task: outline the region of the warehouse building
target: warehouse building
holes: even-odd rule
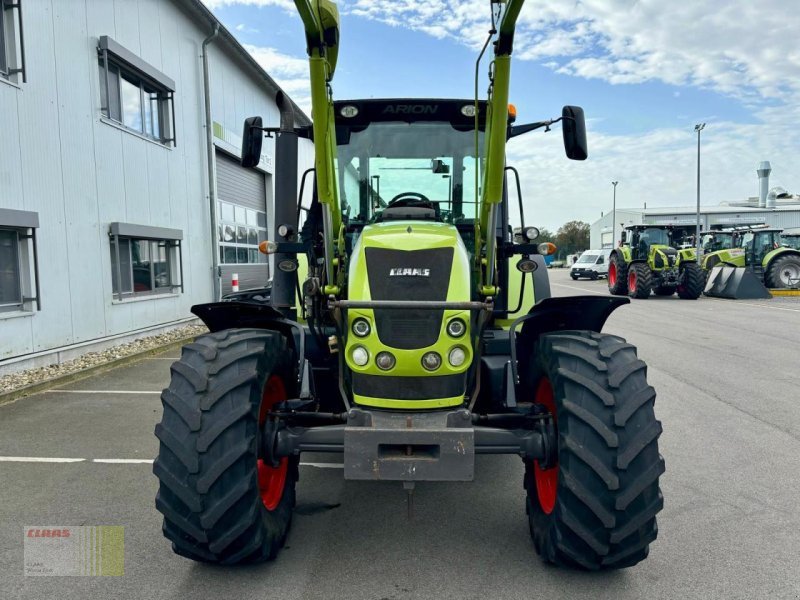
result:
[[[800,227],[800,196],[790,193],[779,187],[769,188],[770,165],[767,161],[760,163],[757,173],[759,181],[759,196],[750,197],[741,201],[733,201],[714,206],[700,206],[700,222],[701,230],[731,226],[765,223],[772,227],[784,229]],[[696,206],[646,208],[646,204],[642,209],[624,208],[616,210],[616,226],[612,234],[612,211],[607,212],[590,226],[590,240],[591,248],[612,248],[619,242],[621,232],[627,225],[644,224],[673,225],[683,227],[693,231],[696,226],[697,216]]]
[[[281,89],[199,0],[72,0],[68,2],[0,2],[0,373],[52,362],[187,322],[192,304],[211,301],[229,289],[233,272],[238,274],[241,289],[265,284],[270,267],[257,249],[271,222],[274,169],[274,139],[265,139],[261,163],[252,171],[238,165],[243,120],[261,114],[267,127],[279,124],[279,114],[275,99]],[[298,166],[300,173],[313,163],[312,144],[301,139]],[[307,116],[294,105],[296,126],[309,125]]]

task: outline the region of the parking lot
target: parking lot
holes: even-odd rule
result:
[[[0,598],[273,598],[288,599],[533,598],[800,598],[800,297],[738,302],[705,298],[695,301],[652,297],[619,309],[608,321],[606,331],[624,336],[638,347],[658,396],[655,409],[665,428],[660,443],[668,470],[661,480],[666,505],[659,517],[659,536],[647,561],[632,569],[608,573],[579,573],[545,566],[536,555],[527,530],[521,462],[513,457],[478,457],[474,483],[430,483],[417,486],[414,520],[407,520],[405,497],[400,483],[345,482],[336,456],[304,456],[293,527],[286,547],[275,562],[252,567],[222,568],[192,563],[173,554],[161,533],[161,519],[153,504],[157,485],[150,463],[158,448],[152,429],[160,417],[159,391],[168,383],[169,367],[177,352],[148,359],[0,407],[0,457],[47,457],[55,462],[0,461]],[[125,576],[118,578],[23,577],[23,527],[32,525],[125,525]],[[551,272],[553,295],[607,294],[605,281],[572,281],[565,269]],[[57,462],[67,458],[82,458],[81,462]]]

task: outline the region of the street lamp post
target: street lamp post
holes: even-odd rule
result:
[[[616,202],[616,188],[619,181],[612,181],[613,191],[612,219],[612,248],[616,248],[616,234],[615,236],[616,218],[615,210]]]
[[[696,256],[696,260],[699,265],[701,259],[700,254],[701,249],[700,246],[700,132],[705,128],[705,123],[700,123],[695,125],[694,129],[697,133],[697,194],[696,217],[696,234],[695,238]]]

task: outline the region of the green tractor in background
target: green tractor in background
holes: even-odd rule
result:
[[[782,231],[781,235],[782,245],[785,247],[791,248],[800,251],[800,228],[794,228]]]
[[[800,287],[800,251],[784,245],[784,237],[780,228],[765,228],[744,233],[741,240],[742,254],[729,262],[734,266],[748,268],[762,281],[767,288],[777,289],[794,288]]]
[[[633,298],[644,299],[650,296],[651,291],[660,296],[669,296],[676,292],[681,299],[697,299],[702,293],[706,281],[701,267],[697,264],[695,248],[676,249],[676,240],[680,239],[679,231],[672,225],[633,225],[626,228],[623,232],[620,246],[612,251],[609,264],[608,281],[609,292],[613,295],[627,295]]]
[[[791,246],[794,236],[792,231],[786,236],[781,229],[764,226],[737,233],[735,243],[737,247],[713,252],[703,258],[703,264],[706,269],[707,277],[704,293],[709,296],[733,299],[751,299],[768,298],[772,295],[767,288],[774,289],[800,289],[800,250]]]
[[[744,266],[736,264],[744,255],[742,244],[744,234],[748,232],[768,228],[767,224],[763,223],[740,226],[732,226],[701,232],[701,265],[706,274],[717,265],[724,264],[731,266]]]

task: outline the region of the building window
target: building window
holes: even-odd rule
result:
[[[258,244],[266,239],[266,213],[227,202],[218,202],[218,236],[220,260],[220,264],[263,264],[267,262],[267,256],[259,252]]]
[[[177,230],[120,223],[112,223],[110,227],[110,242],[112,287],[114,296],[120,301],[132,297],[173,293],[177,290],[183,291],[181,240],[182,232]]]
[[[175,145],[174,116],[174,82],[169,78],[106,36],[100,38],[98,49],[101,104],[101,112],[107,118],[114,121],[135,132],[162,143]]]
[[[36,233],[38,226],[38,213],[5,209],[0,209],[0,312],[19,311],[31,311],[35,305],[37,310],[41,310],[41,303],[39,295],[38,264]]]
[[[0,0],[0,77],[16,83],[26,81],[22,11],[22,0]]]

